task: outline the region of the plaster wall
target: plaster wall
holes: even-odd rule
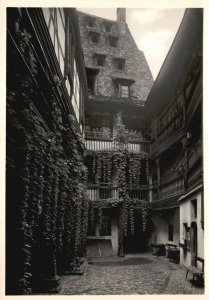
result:
[[[180,243],[184,244],[184,223],[187,223],[187,226],[191,228],[192,221],[193,222],[195,222],[197,226],[197,256],[203,258],[204,258],[204,231],[201,226],[201,211],[202,207],[201,206],[201,192],[197,192],[197,193],[192,195],[186,199],[180,202]],[[184,265],[191,265],[192,256],[191,255],[191,250],[186,250],[182,248],[180,248],[180,263]],[[195,199],[197,200],[197,216],[198,217],[194,218],[194,214],[192,212],[193,207],[192,206],[192,200],[196,200]],[[198,265],[201,269],[201,263],[198,263]]]
[[[153,212],[153,218],[152,218],[154,225],[155,228],[150,238],[149,243],[149,244],[154,243],[159,243],[168,244],[166,243],[173,244],[177,244],[178,246],[179,240],[179,208],[176,208],[168,210],[161,212],[156,212],[158,211]],[[173,241],[168,240],[168,226],[169,224],[173,225]]]

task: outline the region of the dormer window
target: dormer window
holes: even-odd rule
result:
[[[120,70],[124,70],[125,68],[125,59],[121,58],[116,58],[115,57],[114,62],[115,69]]]
[[[92,28],[95,27],[95,17],[87,16],[86,19],[87,26]]]
[[[119,84],[119,96],[122,98],[129,98],[130,94],[130,87],[129,85]]]
[[[111,32],[112,23],[104,21],[103,26],[105,32]]]
[[[122,98],[131,98],[131,87],[132,85],[135,81],[133,79],[125,78],[121,78],[113,77],[113,80],[115,84],[116,91],[117,97]]]
[[[96,54],[94,55],[95,59],[95,62],[96,66],[103,67],[105,65],[105,61],[106,55],[102,54]]]
[[[113,36],[109,36],[109,45],[112,47],[117,47],[118,45],[118,37]]]
[[[97,32],[90,31],[89,34],[90,40],[94,43],[99,43],[99,40],[100,34]]]

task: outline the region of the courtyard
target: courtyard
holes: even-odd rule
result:
[[[177,33],[155,80],[145,55],[137,41],[145,34],[145,27],[135,38],[126,20],[131,20],[134,12],[144,16],[144,9],[113,8],[113,18],[103,14],[105,10],[89,12],[79,8],[50,6],[37,8],[11,7],[5,9],[7,22],[6,65],[7,78],[6,87],[6,171],[5,176],[6,188],[5,295],[55,294],[64,295],[85,295],[204,294],[204,288],[191,286],[191,276],[186,280],[185,266],[197,266],[201,273],[193,268],[198,281],[202,280],[204,269],[204,216],[202,92],[203,73],[202,68],[203,12],[202,8],[183,8],[181,15],[182,20],[173,32]],[[179,9],[169,10],[163,9],[164,21],[167,28],[172,16],[175,20]],[[165,247],[170,258],[182,265],[173,263],[165,256],[154,256],[146,251],[156,249],[157,254],[165,255]],[[137,29],[142,27],[135,20],[132,25]],[[157,20],[153,19],[153,28],[157,28]]]
[[[144,254],[129,254],[122,258],[116,256],[99,258],[88,258],[85,264],[85,273],[81,276],[61,276],[61,288],[59,294],[64,295],[115,295],[160,294],[204,294],[204,288],[193,286],[190,281],[191,277],[185,280],[186,270],[181,266],[171,262],[166,257],[158,256],[160,257],[154,256],[149,253]]]

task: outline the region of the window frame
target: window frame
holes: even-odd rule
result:
[[[124,71],[125,69],[125,65],[126,61],[125,58],[114,58],[114,68],[119,71]],[[119,68],[120,63],[122,66],[122,68]]]
[[[105,63],[106,55],[100,54],[95,53],[94,56],[95,65],[98,67],[104,67],[105,65]],[[99,59],[100,61],[101,59],[103,63],[102,64],[98,64]]]
[[[103,23],[103,28],[105,32],[110,33],[111,31],[112,26],[113,24],[111,22],[105,21]],[[108,27],[109,30],[107,30]]]
[[[95,28],[96,18],[91,16],[86,16],[86,23],[89,28]]]
[[[99,44],[100,40],[100,33],[99,32],[89,31],[89,38],[91,42],[95,44]],[[96,38],[95,40],[93,39]]]
[[[101,227],[99,231],[99,236],[110,236],[112,235],[112,231],[111,224],[112,222],[110,213],[103,211],[102,215],[101,226]]]
[[[88,93],[93,94],[95,95],[96,93],[96,85],[97,77],[99,70],[90,68],[86,68],[87,83],[88,89]],[[90,81],[89,83],[90,78],[88,77],[92,76],[92,84],[91,82],[92,88],[89,88],[90,84]]]
[[[196,219],[197,217],[197,199],[193,199],[192,201],[191,199],[191,217],[192,219]]]
[[[117,48],[118,46],[119,38],[116,36],[110,36],[109,34],[108,39],[109,45],[113,48]],[[115,43],[116,44],[113,43],[114,41]]]
[[[123,83],[119,83],[119,87],[118,91],[119,93],[119,97],[127,99],[130,98],[130,85],[128,84]],[[124,88],[128,88],[126,89],[124,91]]]

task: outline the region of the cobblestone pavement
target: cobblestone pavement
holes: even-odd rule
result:
[[[186,271],[177,264],[171,262],[165,257],[157,257],[150,254],[140,254],[136,255],[127,255],[123,258],[116,257],[106,258],[96,258],[89,261],[85,266],[85,273],[81,276],[61,276],[61,289],[60,294],[65,295],[115,295],[148,294],[204,294],[204,289],[195,287],[189,282],[190,277],[188,275],[188,280],[185,280]]]

